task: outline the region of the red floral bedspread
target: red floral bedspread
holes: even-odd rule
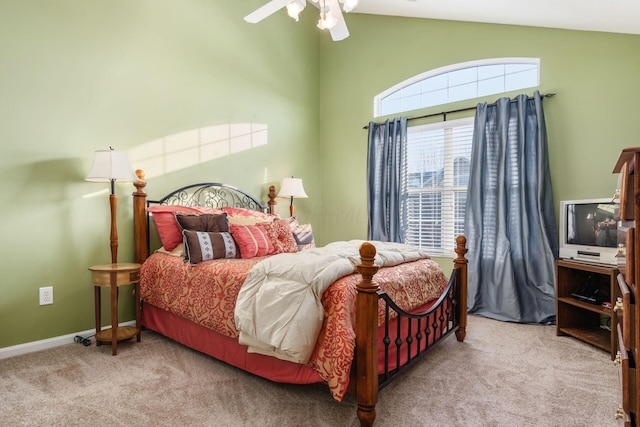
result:
[[[143,265],[140,286],[142,299],[148,303],[232,338],[238,337],[234,319],[234,306],[240,289],[251,267],[264,258],[238,259],[224,259],[206,262],[191,266],[178,257],[157,253],[147,259]],[[355,345],[355,309],[356,285],[361,278],[357,273],[338,279],[321,297],[325,315],[321,332],[308,365],[317,372],[328,384],[334,398],[340,401],[346,392]],[[410,310],[439,297],[447,283],[447,279],[438,265],[433,260],[425,259],[393,267],[380,269],[375,278],[376,283],[403,309]],[[385,314],[379,309],[379,324]]]

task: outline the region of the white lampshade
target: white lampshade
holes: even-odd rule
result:
[[[96,150],[92,166],[85,180],[95,182],[108,182],[117,181],[132,182],[138,179],[134,172],[127,155],[126,152],[110,150]]]
[[[282,181],[280,190],[277,196],[278,197],[304,198],[308,198],[303,187],[302,180],[303,179],[297,178],[290,177],[292,178],[284,178]]]
[[[284,178],[282,181],[280,190],[277,197],[290,197],[290,216],[293,217],[294,213],[293,198],[308,198],[302,184],[302,179],[296,178],[290,177],[292,178]]]

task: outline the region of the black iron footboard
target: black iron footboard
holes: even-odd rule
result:
[[[384,361],[384,372],[379,375],[378,388],[382,389],[401,371],[410,366],[425,355],[427,351],[432,348],[446,337],[460,328],[460,322],[458,311],[458,305],[461,299],[459,282],[460,278],[459,269],[455,268],[452,273],[447,286],[438,300],[426,311],[419,313],[409,313],[400,308],[385,292],[378,291],[378,297],[384,306],[384,333],[378,345],[382,345]]]

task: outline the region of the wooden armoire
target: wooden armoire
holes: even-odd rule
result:
[[[640,394],[637,389],[640,384],[640,372],[637,368],[638,354],[637,346],[640,341],[640,329],[638,324],[640,320],[639,305],[637,304],[638,288],[640,281],[640,236],[635,231],[636,225],[640,225],[640,167],[640,146],[622,150],[613,172],[620,174],[620,220],[618,224],[618,268],[620,272],[618,278],[619,294],[613,310],[617,316],[618,352],[615,361],[619,366],[619,373],[621,392],[616,417],[623,426],[638,426],[638,411],[640,407]]]

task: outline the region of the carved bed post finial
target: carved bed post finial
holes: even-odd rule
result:
[[[273,185],[269,186],[269,191],[268,195],[269,199],[268,204],[269,213],[272,214],[276,214],[276,209],[275,205],[277,204],[276,200],[276,194],[275,187],[276,186]]]
[[[148,257],[148,242],[149,236],[148,230],[146,206],[147,196],[144,190],[146,186],[145,175],[143,171],[139,169],[135,171],[138,178],[138,180],[133,183],[137,190],[133,194],[133,210],[134,232],[134,254],[136,263],[141,263]]]
[[[456,246],[455,251],[457,255],[454,261],[454,268],[459,269],[458,283],[457,290],[458,308],[460,323],[459,328],[456,332],[456,337],[459,342],[463,342],[466,335],[467,315],[467,270],[468,260],[464,257],[468,250],[466,247],[466,238],[461,235],[456,238]]]
[[[144,187],[146,187],[145,174],[143,170],[139,169],[138,168],[135,172],[136,176],[137,176],[138,180],[133,182],[133,184],[136,188],[137,189],[135,194],[144,194]]]
[[[362,426],[372,426],[376,417],[375,406],[377,402],[378,394],[377,348],[378,328],[378,285],[372,281],[379,268],[374,263],[376,252],[375,246],[368,242],[361,244],[360,251],[361,263],[356,267],[362,278],[357,286],[356,305],[356,398],[358,405],[357,415]]]

